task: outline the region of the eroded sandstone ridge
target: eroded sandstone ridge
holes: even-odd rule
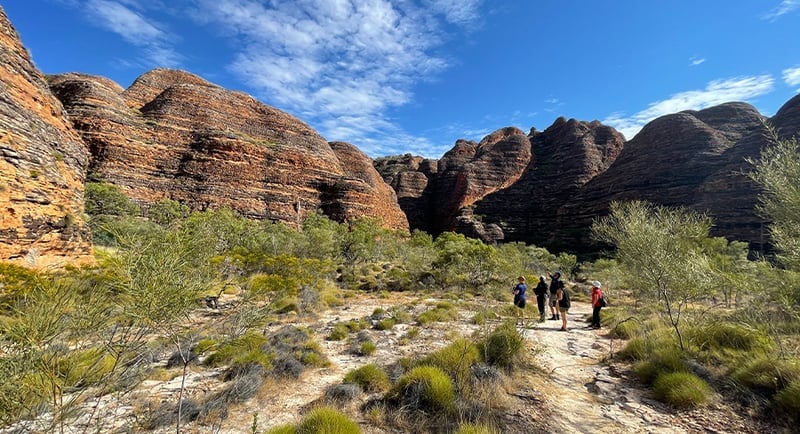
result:
[[[319,209],[339,221],[365,216],[378,218],[387,227],[408,230],[408,223],[391,190],[377,173],[366,156],[350,145],[329,143],[302,121],[286,113],[263,104],[246,94],[225,89],[184,71],[157,69],[140,76],[127,90],[105,78],[79,74],[64,74],[51,77],[51,90],[63,103],[74,125],[91,149],[90,178],[109,182],[121,187],[126,194],[144,206],[166,199],[178,200],[197,210],[226,206],[248,217],[298,224],[311,212]]]
[[[425,229],[435,234],[447,230],[454,230],[486,240],[525,241],[557,251],[596,252],[599,247],[591,243],[590,228],[593,220],[608,214],[610,202],[639,199],[669,206],[683,206],[708,214],[713,218],[712,235],[747,241],[755,251],[762,250],[768,241],[763,219],[756,212],[758,190],[744,173],[752,169],[746,159],[757,159],[762,148],[769,145],[765,123],[775,128],[783,139],[800,134],[800,95],[785,104],[774,117],[767,119],[748,103],[728,103],[698,111],[686,111],[661,117],[647,124],[637,136],[626,142],[617,131],[598,122],[583,122],[561,118],[543,132],[533,130],[526,136],[509,128],[497,131],[482,141],[502,143],[502,152],[481,153],[475,143],[461,140],[438,161],[408,155],[379,159],[375,165],[397,194],[400,205],[407,213],[411,227]]]
[[[0,260],[40,267],[85,261],[91,257],[90,235],[83,217],[84,175],[89,156],[88,150],[71,127],[61,104],[50,92],[43,76],[34,66],[16,31],[0,7]]]

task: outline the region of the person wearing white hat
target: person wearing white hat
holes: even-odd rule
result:
[[[598,329],[601,327],[600,320],[600,311],[602,308],[602,302],[603,294],[601,288],[601,282],[596,280],[592,282],[592,304],[593,310],[592,321],[589,327],[593,329]]]

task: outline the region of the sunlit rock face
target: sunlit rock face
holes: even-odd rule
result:
[[[310,212],[320,209],[339,221],[360,217],[375,217],[387,227],[408,230],[408,224],[391,191],[381,179],[351,172],[364,155],[356,152],[344,152],[349,159],[345,165],[328,142],[306,124],[293,116],[264,104],[246,94],[225,89],[184,71],[157,69],[140,76],[127,90],[104,78],[78,74],[65,74],[52,77],[51,88],[64,104],[75,126],[91,150],[90,178],[117,184],[129,196],[145,206],[166,199],[178,200],[196,210],[224,207],[231,208],[248,217],[283,222],[297,226]]]
[[[84,176],[89,157],[89,151],[72,128],[60,102],[51,94],[45,79],[32,63],[29,54],[22,44],[16,31],[0,7],[0,56],[2,63],[0,70],[0,260],[13,262],[20,265],[38,268],[79,263],[91,260],[91,238],[83,217],[84,197]]]

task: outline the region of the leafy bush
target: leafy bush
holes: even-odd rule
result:
[[[376,323],[375,328],[377,330],[382,331],[389,330],[395,326],[397,322],[394,318],[384,318]]]
[[[710,398],[712,394],[711,388],[701,379],[692,373],[684,372],[673,372],[660,375],[653,384],[653,387],[656,398],[675,407],[686,408],[691,408],[706,403]]]
[[[458,427],[452,434],[500,434],[500,430],[491,427],[486,425],[481,424],[469,423],[461,423]]]
[[[349,330],[346,324],[342,323],[335,323],[330,333],[326,339],[332,341],[340,341],[346,338],[348,334]]]
[[[673,373],[688,372],[688,367],[682,353],[676,349],[659,349],[650,354],[647,358],[637,363],[634,368],[636,375],[645,383],[651,384],[663,375]]]
[[[397,382],[386,395],[387,400],[398,405],[399,407],[419,410],[427,412],[436,412],[441,411],[450,412],[455,409],[455,395],[452,383],[448,375],[439,368],[430,366],[418,366],[399,378]]]
[[[357,384],[363,390],[369,393],[378,392],[382,392],[388,389],[391,385],[389,378],[384,370],[374,364],[368,364],[347,373],[344,378],[344,382]]]
[[[735,368],[731,373],[731,378],[738,383],[741,384],[767,396],[771,396],[792,383],[800,380],[800,362],[797,360],[788,360],[770,356],[762,356],[750,360]]]
[[[298,432],[297,427],[292,424],[283,424],[285,425],[280,425],[272,428],[268,430],[265,434],[297,434]]]
[[[512,322],[505,322],[492,331],[488,336],[477,344],[480,353],[486,363],[506,369],[512,369],[519,358],[525,346],[525,339],[516,328]]]
[[[766,351],[770,349],[772,345],[770,340],[766,333],[756,329],[739,324],[721,321],[716,321],[712,323],[704,325],[701,327],[696,327],[691,330],[690,337],[695,345],[704,351],[725,349],[745,351]]]
[[[435,307],[418,315],[417,322],[421,325],[425,325],[432,322],[443,322],[455,320],[458,318],[458,313],[456,308],[451,304],[445,302],[441,302]]]
[[[361,431],[359,425],[344,414],[330,407],[320,407],[308,413],[297,426],[296,434],[316,434],[320,433],[343,434],[359,434]]]
[[[371,355],[376,351],[377,347],[375,343],[371,341],[366,341],[361,343],[359,347],[358,354],[362,355],[363,356],[367,356]]]
[[[91,216],[105,215],[122,216],[129,216],[138,215],[140,211],[138,206],[125,195],[120,188],[115,185],[107,183],[87,182],[84,187],[85,207],[85,212]]]
[[[258,363],[266,368],[270,367],[269,360],[260,348],[267,342],[265,337],[260,334],[251,332],[220,345],[217,350],[213,353],[205,360],[205,364],[212,367],[225,365],[236,359],[242,364],[251,361]]]
[[[800,422],[800,379],[795,379],[786,387],[776,394],[773,403],[773,407],[776,413],[785,415],[792,419],[792,422]]]
[[[83,387],[96,384],[101,381],[103,377],[109,373],[114,369],[116,362],[115,357],[105,352],[102,349],[96,348],[83,351],[70,353],[67,357],[61,360],[59,364],[60,375],[63,379],[64,384],[71,387]]]
[[[480,360],[480,354],[477,346],[465,339],[460,338],[447,346],[428,355],[420,360],[421,365],[435,366],[441,369],[445,372],[453,379],[461,389],[469,378],[471,366]]]
[[[471,324],[482,325],[486,324],[488,320],[498,319],[499,317],[493,309],[487,308],[481,308],[476,312],[470,320]]]

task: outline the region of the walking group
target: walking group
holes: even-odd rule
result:
[[[565,286],[560,272],[551,273],[547,272],[550,282],[548,286],[546,275],[541,275],[533,292],[536,296],[539,315],[539,322],[545,322],[546,306],[548,306],[551,314],[549,320],[561,320],[561,326],[560,331],[568,331],[567,324],[568,313],[571,306],[570,296]],[[517,278],[518,283],[513,287],[514,304],[517,308],[517,325],[525,326],[525,310],[527,286],[523,275]],[[592,281],[592,302],[593,311],[592,320],[588,328],[600,329],[600,311],[605,304],[600,281]]]

